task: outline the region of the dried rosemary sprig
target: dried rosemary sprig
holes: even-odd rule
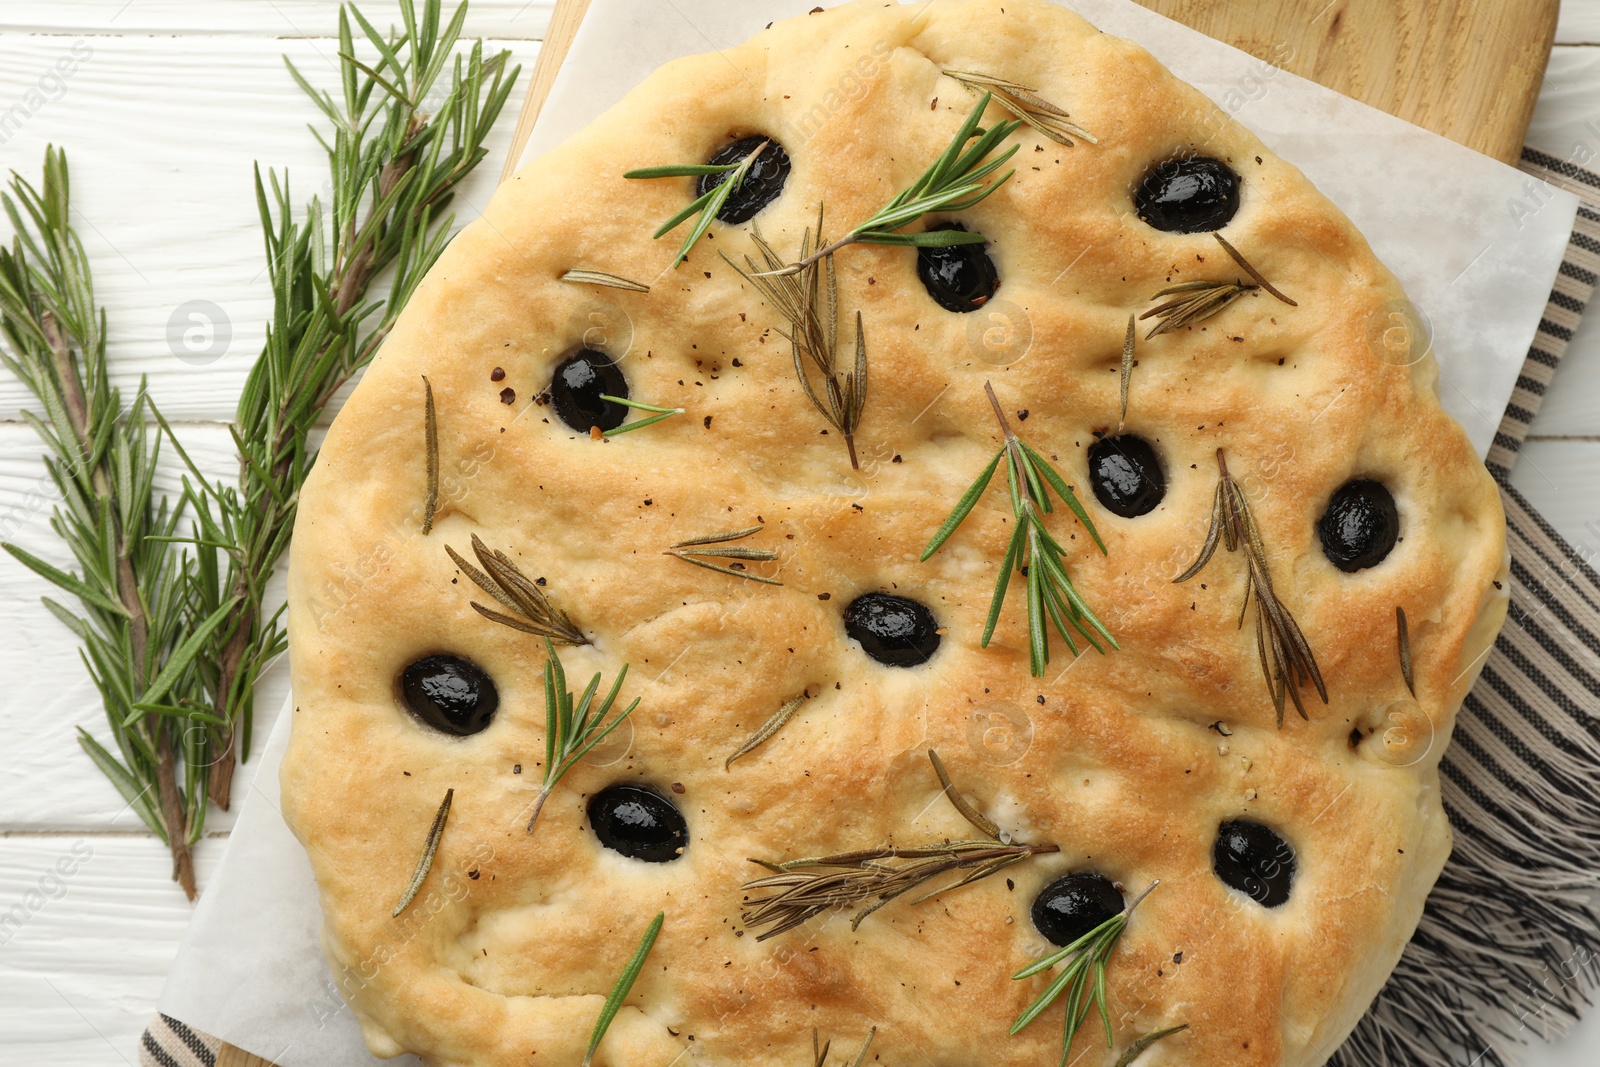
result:
[[[650,291],[649,285],[604,272],[585,269],[570,269],[560,277],[561,281],[577,284],[588,284],[646,293]]]
[[[1161,1030],[1145,1034],[1135,1039],[1118,1059],[1115,1067],[1130,1067],[1144,1051],[1159,1041],[1189,1028],[1189,1023],[1183,1023]]]
[[[438,505],[439,475],[439,452],[436,408],[433,391],[428,379],[424,374],[425,400],[424,422],[425,436],[426,466],[427,477],[422,532],[426,537],[431,532]]]
[[[784,703],[742,746],[728,757],[725,762],[725,770],[731,768],[732,763],[759,747],[776,734],[793,716],[806,699],[806,694],[803,692]]]
[[[761,524],[745,528],[691,539],[676,543],[663,553],[701,567],[721,573],[765,584],[781,586],[780,580],[753,573],[747,570],[711,562],[713,558],[769,562],[778,559],[776,551],[729,545],[727,543],[745,538],[763,529]]]
[[[1411,695],[1416,696],[1410,643],[1407,619],[1402,607],[1396,606],[1397,639],[1398,653],[1403,678]]]
[[[857,929],[866,917],[889,902],[944,875],[963,871],[968,873],[915,899],[913,905],[982,879],[1038,854],[1059,852],[1058,846],[1016,844],[955,791],[934,751],[928,752],[947,796],[965,819],[986,836],[983,840],[946,841],[911,847],[882,847],[780,863],[751,859],[772,874],[743,885],[745,891],[772,891],[770,895],[748,900],[741,917],[749,928],[771,926],[756,939],[760,942],[793,928],[826,911],[841,905],[862,905],[852,918],[851,929]],[[907,861],[897,866],[891,860]]]
[[[808,253],[813,246],[811,229],[803,232],[800,255],[805,265],[792,273],[782,268],[783,261],[761,234],[758,226],[753,228],[752,239],[763,260],[759,265],[747,253],[743,268],[724,253],[723,258],[751,283],[788,322],[788,328],[778,331],[791,342],[795,371],[805,393],[822,416],[843,436],[853,470],[859,467],[853,439],[866,404],[868,381],[867,358],[861,312],[856,312],[855,355],[851,371],[836,367],[838,340],[838,288],[832,255],[818,259]],[[823,211],[819,209],[814,245],[823,245]],[[813,371],[821,376],[821,395],[810,379]]]
[[[813,1053],[814,1067],[825,1067],[831,1047],[831,1041],[819,1044],[819,1032],[814,1028],[813,1033]],[[849,1067],[859,1067],[864,1061],[876,1034],[877,1026],[872,1026],[861,1048],[854,1059],[850,1063]]]
[[[702,164],[657,166],[628,171],[623,176],[628,179],[645,179],[726,174],[726,178],[661,225],[652,237],[658,239],[692,216],[699,216],[672,263],[674,269],[684,261],[694,245],[707,230],[732,193],[739,188],[756,160],[771,142],[764,140],[739,162],[723,165]]]
[[[625,1001],[642,970],[645,961],[655,943],[664,924],[664,912],[660,912],[652,921],[631,958],[625,966],[604,1003],[580,1067],[590,1067],[599,1045],[616,1015]]]
[[[551,603],[536,582],[528,579],[505,553],[491,549],[474,533],[471,539],[472,549],[483,569],[473,566],[447,544],[445,551],[468,578],[518,616],[509,616],[473,601],[470,606],[486,618],[517,630],[566,644],[576,645],[587,644],[587,639],[566,614]]]
[[[987,239],[979,232],[950,229],[905,233],[900,229],[931,213],[952,213],[969,209],[988,197],[1014,174],[1011,170],[990,181],[990,176],[1020,149],[1017,144],[985,163],[985,158],[1022,124],[1021,120],[1003,121],[986,130],[978,125],[993,95],[985,92],[943,152],[911,186],[897,194],[889,203],[830,245],[819,237],[816,250],[802,256],[797,262],[772,272],[780,274],[794,274],[850,244],[859,242],[902,246],[933,247],[981,243]]]
[[[1076,137],[1091,143],[1097,143],[1097,138],[1070,120],[1068,112],[1038,96],[1035,88],[982,73],[945,69],[943,73],[974,93],[989,91],[993,93],[993,101],[1027,125],[1059,144],[1070,147],[1075,144],[1070,137]]]
[[[1229,474],[1223,450],[1218,448],[1219,483],[1215,494],[1209,531],[1198,557],[1173,583],[1183,583],[1198,574],[1212,557],[1220,540],[1230,553],[1242,547],[1247,565],[1245,590],[1238,621],[1241,629],[1254,592],[1256,607],[1256,633],[1258,653],[1263,674],[1277,713],[1277,726],[1283,727],[1286,691],[1303,719],[1308,718],[1298,689],[1309,681],[1314,684],[1324,704],[1328,702],[1327,690],[1310,647],[1290,612],[1278,601],[1270,576],[1263,542],[1241,486]]]
[[[1132,372],[1135,364],[1135,349],[1136,317],[1130,313],[1125,334],[1121,362],[1120,385],[1120,408],[1118,429],[1119,433],[1125,424],[1128,406]]]
[[[1146,335],[1147,339],[1204,321],[1217,314],[1245,293],[1262,289],[1289,306],[1299,306],[1273,286],[1219,233],[1213,232],[1213,236],[1234,261],[1253,279],[1255,283],[1198,280],[1167,287],[1157,292],[1151,299],[1173,298],[1139,315],[1140,320],[1156,317],[1158,321]]]
[[[1052,624],[1076,656],[1078,649],[1070,631],[1075,631],[1100,653],[1106,651],[1093,634],[1097,633],[1113,648],[1119,647],[1114,637],[1078,594],[1065,569],[1063,546],[1046,530],[1043,517],[1054,509],[1046,487],[1052,488],[1080,521],[1103,554],[1107,551],[1086,511],[1068,486],[1045,458],[1014,434],[989,382],[984,386],[1005,438],[1001,448],[960,500],[920,556],[925,562],[947,541],[975,506],[1004,458],[1015,524],[1000,570],[981,642],[986,648],[995,628],[1014,569],[1026,578],[1029,627],[1030,671],[1040,677],[1049,661],[1048,634]]]
[[[602,675],[596,672],[577,701],[567,687],[566,675],[551,640],[546,638],[547,659],[544,670],[546,710],[545,762],[542,788],[534,803],[527,829],[531,834],[547,799],[566,772],[627,719],[641,701],[637,698],[608,722],[607,717],[627,676],[629,666],[623,665],[606,697],[595,703]]]
[[[1108,1047],[1113,1045],[1112,1025],[1106,1001],[1106,963],[1127,926],[1133,911],[1160,882],[1153,882],[1122,911],[1063,948],[1044,957],[1013,975],[1013,980],[1024,980],[1065,962],[1066,967],[1018,1018],[1011,1027],[1010,1034],[1015,1035],[1037,1018],[1065,991],[1067,995],[1061,1065],[1066,1064],[1074,1038],[1092,1006],[1098,1008],[1104,1025]]]
[[[601,432],[604,438],[644,428],[676,415],[684,414],[685,409],[680,407],[663,407],[601,393],[601,399],[630,408],[655,413],[650,417],[626,423]]]
[[[412,876],[399,901],[391,913],[393,917],[398,917],[410,904],[418,893],[430,870],[446,823],[453,799],[453,788],[449,788],[437,812],[427,836],[423,851]]]

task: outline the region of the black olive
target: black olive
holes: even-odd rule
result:
[[[668,799],[649,789],[631,785],[613,785],[596,794],[586,806],[590,823],[601,844],[628,857],[654,863],[666,863],[680,858],[689,841],[685,818]]]
[[[1167,160],[1153,167],[1139,183],[1134,199],[1137,214],[1146,223],[1159,230],[1178,233],[1195,233],[1220,229],[1231,220],[1239,207],[1239,177],[1227,164],[1217,159],[1203,156],[1191,156]]]
[[[999,283],[996,267],[986,251],[987,243],[973,243],[939,247],[919,248],[917,267],[919,276],[930,295],[941,307],[954,312],[971,312],[985,304],[997,290]],[[932,229],[966,232],[960,223],[944,223]]]
[[[1163,499],[1166,487],[1161,463],[1153,447],[1143,438],[1129,434],[1101,439],[1091,446],[1088,455],[1088,468],[1093,491],[1100,504],[1113,514],[1126,518],[1133,518],[1151,512]]]
[[[1399,516],[1392,494],[1380,483],[1368,480],[1358,480],[1347,483],[1335,492],[1318,524],[1321,542],[1326,557],[1343,571],[1352,572],[1376,565],[1386,557],[1396,544],[1399,533]]]
[[[871,658],[888,665],[909,667],[923,664],[934,654],[940,643],[939,624],[927,607],[912,599],[881,593],[869,593],[855,599],[845,610],[844,623],[847,633],[859,643]]]
[[[1221,824],[1213,852],[1213,867],[1217,877],[1227,885],[1244,893],[1257,903],[1269,908],[1281,906],[1289,899],[1296,863],[1294,849],[1272,829],[1255,822],[1233,821]]]
[[[603,431],[615,428],[625,422],[629,408],[601,397],[607,395],[626,399],[629,395],[628,384],[621,370],[606,354],[585,348],[564,359],[556,368],[549,391],[557,416],[574,430],[587,434],[596,425]]]
[[[1033,923],[1041,934],[1054,944],[1065,947],[1124,910],[1124,899],[1112,881],[1101,874],[1086,871],[1074,873],[1051,882],[1036,897],[1032,906]]]
[[[738,188],[731,192],[717,214],[718,219],[727,223],[741,223],[749,220],[780,195],[790,170],[790,158],[781,144],[774,139],[763,135],[741,138],[718,149],[708,161],[709,165],[721,166],[740,163],[765,140],[766,146],[752,164]],[[732,172],[701,175],[696,186],[698,195],[703,196],[728,180]]]
[[[464,658],[447,654],[425,656],[407,666],[401,675],[401,691],[407,706],[423,722],[444,733],[459,736],[471,735],[483,730],[491,723],[498,706],[498,693],[492,680],[481,668]]]

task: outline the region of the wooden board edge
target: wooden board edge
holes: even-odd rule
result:
[[[502,172],[501,181],[508,179],[516,170],[536,120],[550,91],[556,76],[569,51],[578,28],[590,5],[590,0],[557,0],[551,15],[548,29],[535,61],[508,154]]]

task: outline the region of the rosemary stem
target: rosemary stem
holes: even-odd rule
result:
[[[547,786],[542,788],[536,799],[527,827],[527,833],[532,833],[538,818],[544,806],[552,791],[552,787]]]

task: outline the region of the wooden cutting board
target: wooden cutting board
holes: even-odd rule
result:
[[[1517,161],[1543,78],[1557,23],[1558,0],[1140,0],[1146,6],[1269,62],[1508,163]],[[533,70],[503,177],[512,172],[591,0],[558,0]],[[275,1067],[270,1062],[224,1044],[216,1067]]]

